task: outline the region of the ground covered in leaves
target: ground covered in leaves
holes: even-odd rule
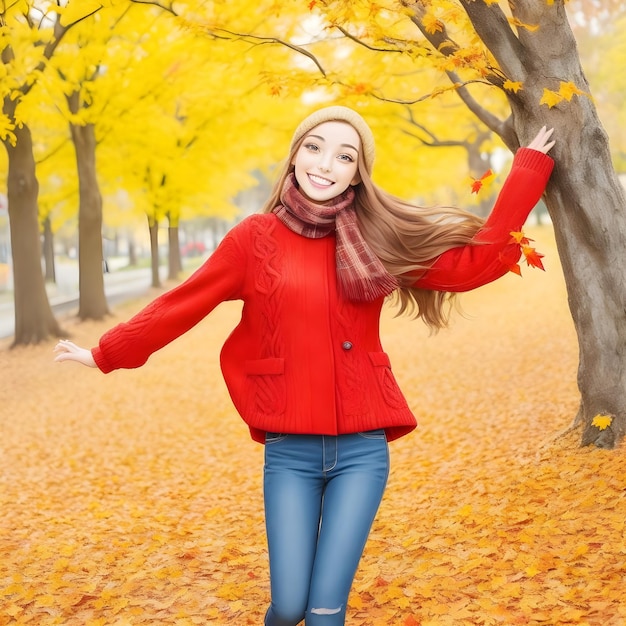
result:
[[[556,252],[547,228],[534,233],[548,271],[523,269],[523,279],[511,274],[494,284],[462,297],[466,318],[456,317],[452,328],[430,338],[421,324],[384,315],[383,340],[398,379],[419,419],[419,430],[391,445],[392,469],[389,486],[351,595],[347,623],[353,626],[446,626],[522,624],[617,626],[626,624],[625,569],[626,456],[624,446],[614,451],[578,447],[580,432],[567,430],[577,409],[577,347]],[[52,343],[9,351],[9,340],[0,344],[0,624],[91,626],[231,624],[260,625],[269,598],[261,494],[262,446],[252,442],[230,403],[218,367],[218,350],[237,318],[237,304],[224,305],[197,328],[155,356],[142,369],[104,375],[76,364],[54,364]],[[63,322],[75,341],[91,347],[106,327],[124,319],[147,301],[117,306],[113,317],[103,323]]]

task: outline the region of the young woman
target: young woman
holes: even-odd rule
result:
[[[127,322],[110,329],[91,351],[64,340],[56,345],[57,361],[77,361],[107,372],[144,365],[150,355],[194,326],[223,301],[239,299],[244,303],[241,319],[221,350],[221,368],[234,405],[251,430],[252,439],[265,444],[264,491],[272,600],[265,618],[265,626],[294,626],[304,619],[307,626],[338,626],[344,624],[349,591],[367,538],[385,488],[389,468],[387,443],[412,431],[417,424],[395,380],[379,337],[379,318],[385,297],[395,292],[401,310],[412,312],[434,328],[445,326],[452,294],[478,287],[503,276],[520,257],[520,247],[509,234],[520,229],[543,192],[554,163],[545,153],[552,147],[551,130],[542,129],[528,147],[518,150],[509,175],[487,222],[458,209],[419,209],[377,188],[370,176],[374,159],[374,138],[364,119],[350,108],[331,106],[311,114],[296,129],[287,161],[263,212],[247,218],[231,230],[210,258],[186,282],[161,296]]]

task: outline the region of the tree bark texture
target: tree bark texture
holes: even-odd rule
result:
[[[463,0],[463,4],[478,33],[494,55],[511,80],[523,82],[523,91],[509,95],[512,112],[512,123],[522,146],[526,144],[543,124],[554,128],[556,144],[551,153],[555,161],[555,168],[546,192],[546,203],[553,223],[568,294],[568,301],[579,343],[578,386],[581,394],[579,411],[574,422],[582,424],[582,445],[594,444],[599,447],[612,448],[625,436],[626,427],[626,198],[612,165],[609,142],[590,96],[576,95],[552,107],[539,104],[545,87],[558,93],[561,83],[572,83],[587,95],[590,91],[581,66],[574,38],[561,0],[551,5],[541,0],[519,0],[510,3],[514,16],[524,23],[540,25],[534,32],[520,27],[517,40],[521,46],[507,44],[512,38],[501,30],[511,28],[499,18],[497,6]],[[601,430],[592,423],[596,415],[612,417],[611,425]]]
[[[38,184],[30,129],[25,125],[15,128],[14,132],[17,140],[15,146],[5,141],[8,157],[8,168],[7,191],[14,279],[15,328],[13,346],[38,343],[52,336],[60,337],[63,332],[53,314],[47,295],[42,267],[42,252],[38,208]]]
[[[45,279],[45,283],[56,283],[55,257],[54,254],[54,236],[51,225],[50,218],[47,216],[43,222],[43,251]]]
[[[158,221],[148,216],[150,240],[151,254],[151,269],[152,281],[151,286],[157,288],[161,287],[161,283],[160,279],[159,270],[160,261],[159,256],[159,249],[158,236],[159,226]]]
[[[79,304],[78,317],[82,320],[90,319],[99,320],[109,314],[104,287],[104,262],[102,236],[102,200],[97,179],[95,130],[92,124],[78,125],[70,124],[71,135],[75,149],[79,187],[78,235],[79,239]],[[68,99],[72,111],[77,110],[78,93],[74,92]]]
[[[173,225],[170,223],[168,230],[168,280],[177,280],[182,269],[182,263],[180,250],[179,233],[179,229],[177,225]]]

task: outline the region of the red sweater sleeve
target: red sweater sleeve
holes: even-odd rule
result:
[[[121,368],[137,368],[144,364],[151,354],[163,347],[190,329],[205,317],[221,302],[240,298],[246,266],[245,257],[236,237],[245,229],[244,221],[230,232],[202,266],[180,285],[158,297],[128,321],[115,326],[102,336],[97,347],[92,349],[92,354],[99,369],[105,373]]]
[[[471,290],[491,282],[504,275],[520,259],[521,251],[519,244],[511,243],[511,232],[520,231],[528,216],[541,197],[553,168],[553,160],[541,152],[526,148],[520,148],[515,155],[511,171],[506,180],[489,217],[470,244],[448,250],[436,259],[432,266],[412,285],[418,288],[451,292],[459,292]]]

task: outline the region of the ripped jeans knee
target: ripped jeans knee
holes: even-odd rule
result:
[[[335,609],[323,608],[312,608],[310,612],[313,614],[320,615],[334,615],[339,613],[342,611],[342,607],[339,607]]]
[[[305,623],[306,626],[343,626],[345,623],[345,608],[343,605],[338,607],[313,607],[309,609],[306,614]]]
[[[345,623],[345,609],[343,605],[335,608],[312,608],[306,612],[304,624],[307,626],[343,626]],[[264,626],[295,626],[301,623],[302,618],[300,614],[295,611],[288,612],[277,610],[275,606],[270,606],[265,617]]]

